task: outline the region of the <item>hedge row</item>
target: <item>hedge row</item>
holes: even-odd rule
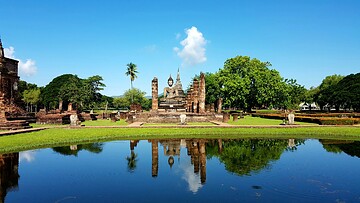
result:
[[[312,123],[316,123],[322,125],[351,125],[360,124],[360,119],[358,118],[348,118],[328,117],[317,117],[301,116],[297,116],[296,114],[295,119],[295,121]],[[252,114],[252,116],[257,117],[272,119],[281,119],[279,120],[287,119],[287,115],[285,114]]]

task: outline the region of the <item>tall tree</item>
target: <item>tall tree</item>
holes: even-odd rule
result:
[[[128,65],[127,63],[127,70],[125,74],[128,76],[130,76],[131,84],[131,89],[133,89],[133,82],[137,77],[137,73],[138,73],[137,69],[137,65],[132,63],[131,61]]]
[[[336,75],[327,76],[322,82],[318,88],[319,90],[314,96],[315,101],[318,103],[321,109],[327,104],[332,105],[334,104],[332,100],[331,99],[331,95],[332,95],[334,90],[333,89],[337,84],[338,82],[344,78],[345,77],[340,75],[334,74]]]
[[[27,105],[27,107],[29,103],[31,107],[30,109],[30,112],[34,111],[33,110],[33,105],[35,105],[36,107],[40,100],[40,88],[32,88],[34,89],[29,89],[24,91],[23,94],[23,100]],[[29,112],[29,108],[27,108],[28,110]],[[37,112],[37,109],[36,110]]]
[[[130,76],[131,84],[131,89],[133,89],[133,82],[137,76],[138,71],[137,70],[137,65],[132,63],[131,61],[128,65],[127,63],[127,70],[125,74],[128,76]],[[132,104],[133,102],[133,96],[132,98]]]
[[[237,57],[229,59],[225,61],[223,69],[220,69],[218,78],[222,92],[224,96],[224,104],[231,107],[249,110],[254,107],[267,107],[274,104],[279,91],[281,91],[282,79],[278,71],[267,68],[272,65],[268,62],[262,62],[255,58],[252,59],[247,56],[237,56]]]

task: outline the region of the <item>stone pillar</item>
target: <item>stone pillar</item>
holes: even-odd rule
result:
[[[291,113],[288,114],[288,124],[290,125],[294,125],[295,123],[294,124],[295,114],[291,112]]]
[[[227,123],[228,122],[230,118],[230,114],[226,112],[224,112],[223,115],[223,123]]]
[[[72,107],[72,103],[70,103],[69,102],[67,111],[72,111],[73,110]]]
[[[205,106],[205,110],[206,112],[210,112],[211,105],[210,104],[206,104]]]
[[[198,143],[199,142],[195,141],[193,143],[193,154],[194,160],[193,158],[194,169],[194,173],[196,173],[197,174],[200,170],[200,162],[199,157],[200,159],[199,154],[200,156],[199,152]]]
[[[151,140],[152,152],[152,177],[157,177],[158,175],[158,157],[159,159],[158,152],[158,142],[155,140]]]
[[[158,80],[155,76],[154,79],[152,81],[152,110],[153,112],[157,112],[158,108]]]
[[[205,113],[205,95],[206,97],[205,88],[205,77],[204,73],[202,73],[200,74],[200,78],[199,95],[199,113]]]
[[[221,113],[222,111],[222,103],[223,99],[221,98],[219,98],[217,102],[217,113]]]
[[[201,184],[204,184],[206,181],[206,151],[205,142],[204,140],[200,140],[199,144],[200,146],[200,174]]]
[[[213,102],[211,105],[210,103],[210,112],[215,112],[215,106]]]
[[[198,105],[199,101],[199,81],[196,79],[194,79],[193,84],[194,89],[193,92],[193,100],[194,106],[193,104],[194,113],[199,113]]]
[[[232,113],[233,119],[233,120],[235,123],[238,119],[239,114],[235,113],[233,115]]]
[[[60,112],[62,112],[63,104],[63,100],[60,100],[59,103],[59,108]]]
[[[186,104],[187,108],[187,112],[191,112],[192,111],[191,107],[192,101],[191,97],[192,99],[192,89],[193,89],[191,85],[190,88],[188,92],[187,91]]]

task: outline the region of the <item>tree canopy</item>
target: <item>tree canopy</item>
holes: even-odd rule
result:
[[[102,77],[98,75],[92,76],[86,79],[82,79],[75,75],[69,74],[65,74],[55,78],[47,85],[46,85],[41,94],[43,105],[49,108],[55,108],[61,101],[65,103],[73,103],[80,107],[85,108],[90,108],[97,102],[101,102],[102,96],[98,91],[102,90],[106,86],[102,82]]]
[[[225,61],[223,68],[219,70],[218,75],[219,86],[221,90],[221,95],[224,95],[224,105],[226,106],[250,110],[255,107],[261,108],[262,107],[266,107],[284,105],[288,104],[282,100],[287,99],[291,92],[281,77],[278,71],[268,68],[272,65],[268,62],[262,62],[255,58],[252,59],[247,56],[236,56],[235,58],[231,58]],[[284,91],[288,90],[288,92]]]

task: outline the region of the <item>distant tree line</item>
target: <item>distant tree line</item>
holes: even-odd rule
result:
[[[302,85],[298,84],[295,79],[286,79],[281,77],[279,72],[273,69],[270,69],[271,65],[269,62],[263,62],[255,58],[251,58],[247,56],[236,56],[225,61],[224,66],[214,73],[205,73],[206,93],[206,104],[215,103],[219,98],[223,98],[223,106],[226,108],[241,109],[246,111],[250,111],[255,108],[278,109],[299,109],[299,104],[302,102],[310,103],[315,102],[323,109],[324,106],[334,106],[337,111],[341,108],[357,111],[360,111],[360,73],[348,75],[346,77],[338,75],[329,76],[324,79],[320,86],[307,89]],[[195,78],[200,77],[196,74]]]
[[[21,81],[19,83],[19,92],[21,97],[24,102],[24,108],[30,111],[36,111],[40,108],[45,108],[49,110],[56,109],[67,110],[68,104],[71,103],[77,110],[84,110],[112,108],[121,109],[129,109],[131,103],[141,104],[144,109],[149,109],[152,102],[145,98],[146,93],[135,88],[128,90],[120,97],[115,98],[103,95],[99,92],[106,86],[103,82],[103,78],[101,76],[97,75],[84,79],[80,78],[76,75],[70,74],[64,74],[55,78],[48,84],[44,87],[38,87],[37,85]]]

